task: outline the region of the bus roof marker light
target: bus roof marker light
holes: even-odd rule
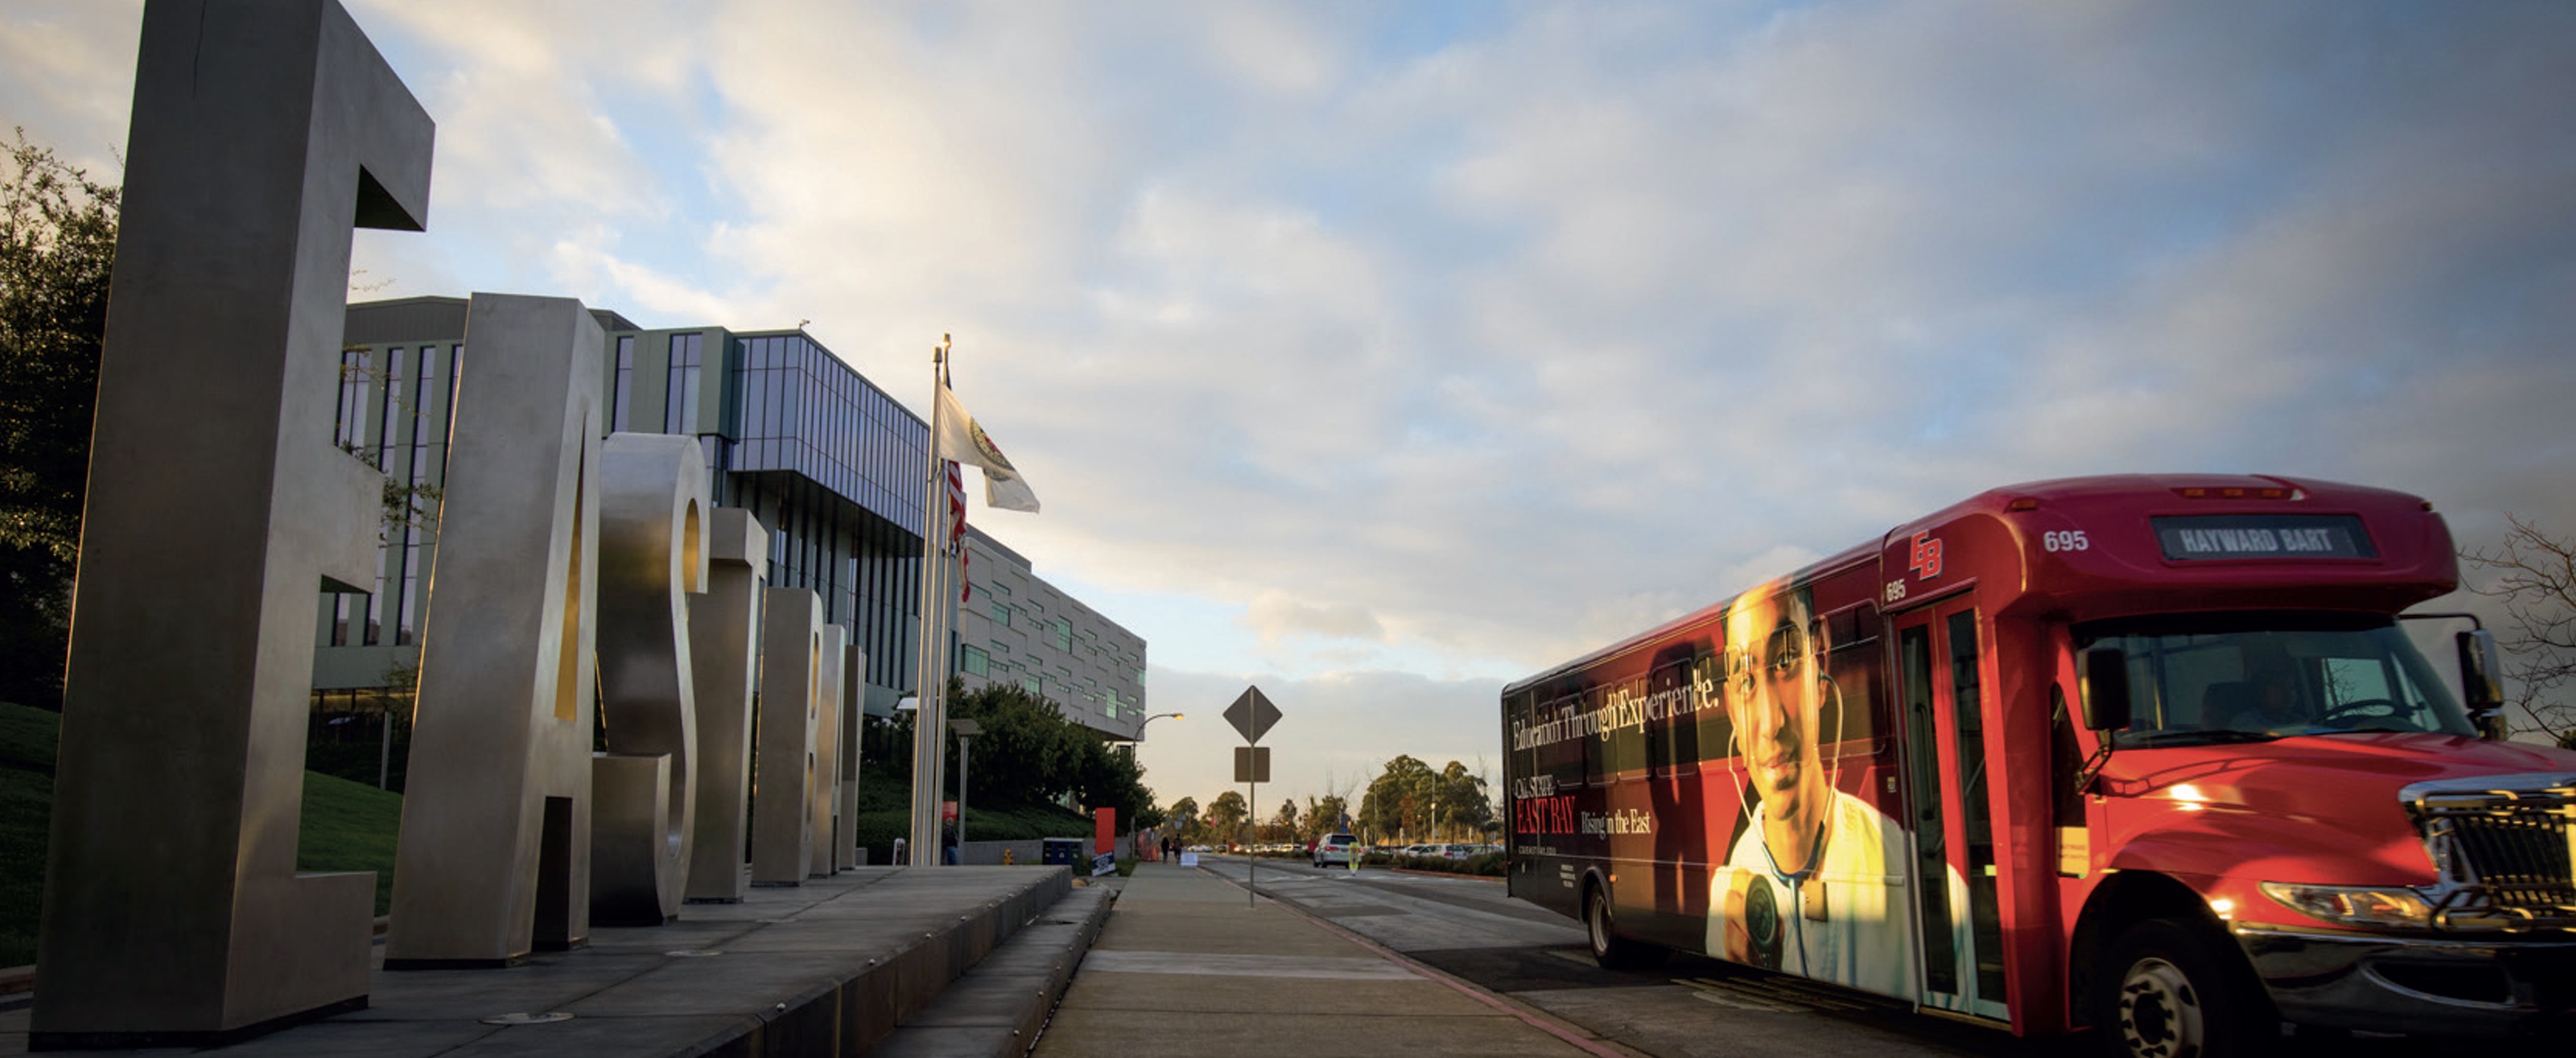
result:
[[[2036,510],[2039,506],[2039,501],[2034,497],[2019,497],[2010,501],[2004,509],[2008,512],[2022,512]]]

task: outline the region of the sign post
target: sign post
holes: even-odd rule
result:
[[[1224,712],[1225,719],[1246,738],[1246,746],[1235,750],[1236,780],[1247,783],[1247,907],[1257,906],[1257,832],[1259,814],[1257,784],[1268,777],[1269,753],[1267,748],[1258,746],[1259,739],[1281,718],[1281,713],[1256,686],[1249,686]]]

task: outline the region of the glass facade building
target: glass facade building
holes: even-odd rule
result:
[[[603,387],[609,429],[684,434],[700,439],[717,505],[747,509],[770,531],[768,584],[808,588],[821,596],[828,622],[846,625],[865,658],[866,709],[883,716],[915,682],[923,490],[928,424],[799,329],[737,332],[715,327],[643,329],[613,312],[593,310],[607,334]],[[447,428],[457,380],[472,370],[464,299],[428,297],[353,304],[348,309],[336,438],[344,448],[386,470],[411,501],[408,517],[388,517],[375,592],[326,596],[317,635],[316,694],[327,709],[334,695],[352,697],[404,682],[400,670],[416,664],[420,592],[435,558],[436,489],[445,481]],[[1114,736],[1132,736],[1135,707],[1103,716],[1062,685],[1049,694],[1085,723]],[[1141,674],[1142,640],[1134,640],[1131,653]]]

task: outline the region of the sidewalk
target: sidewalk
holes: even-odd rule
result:
[[[1034,1051],[1035,1058],[1132,1058],[1213,1054],[1318,1058],[1384,1055],[1430,1058],[1452,1055],[1597,1058],[1616,1053],[1596,1042],[1580,1047],[1495,1000],[1419,973],[1357,941],[1265,899],[1249,908],[1245,889],[1199,869],[1147,862],[1128,878],[1112,913]]]

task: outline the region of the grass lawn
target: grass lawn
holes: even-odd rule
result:
[[[889,864],[893,839],[909,836],[911,792],[908,777],[896,774],[893,768],[862,769],[859,808],[854,827],[857,843],[869,850],[871,864]],[[966,839],[972,841],[995,840],[1023,840],[1050,837],[1092,837],[1094,825],[1091,817],[1052,805],[1027,806],[1008,809],[984,809],[971,802],[966,807]]]
[[[34,962],[49,827],[58,714],[0,702],[0,968]],[[307,771],[297,869],[309,871],[377,871],[376,914],[387,913],[402,797],[362,784]]]

